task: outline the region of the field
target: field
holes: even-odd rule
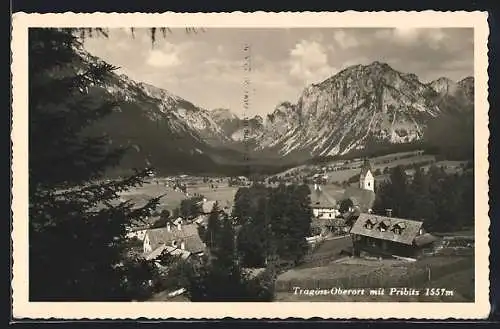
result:
[[[444,247],[438,242],[435,246],[435,250],[414,262],[395,259],[369,259],[345,256],[340,251],[349,249],[352,245],[349,235],[325,241],[304,258],[304,263],[279,275],[276,284],[276,301],[430,301],[469,302],[474,300],[474,245],[465,248],[461,245]],[[422,295],[406,296],[375,295],[354,296],[336,295],[328,294],[311,296],[294,293],[294,287],[312,290],[338,288],[350,289],[359,288],[368,289],[383,288],[387,291],[391,288],[406,287],[423,291]],[[473,237],[473,230],[445,233],[441,235],[445,240],[458,239],[463,236]],[[445,295],[437,296],[425,296],[425,288],[437,288],[446,289]]]
[[[138,188],[132,189],[120,195],[123,200],[130,200],[139,206],[144,204],[148,200],[153,197],[159,196],[165,194],[165,196],[160,201],[159,210],[167,209],[168,210],[173,210],[179,206],[182,200],[188,198],[188,196],[180,191],[175,191],[172,187],[168,187],[160,183],[150,182]],[[223,206],[228,206],[232,205],[238,187],[231,187],[220,185],[215,190],[210,188],[209,184],[198,184],[189,186],[188,186],[187,191],[189,195],[200,194],[204,196],[209,200],[217,200]]]
[[[400,165],[404,166],[408,165],[413,164],[431,161],[433,162],[435,161],[435,157],[431,155],[417,155],[409,157],[407,154],[393,154],[387,156],[371,158],[370,161],[372,168],[374,171],[378,169],[382,172],[386,168],[392,168]],[[328,172],[329,180],[332,182],[343,182],[356,175],[360,173],[360,168],[354,169],[340,170]],[[404,158],[398,158],[403,156],[407,156]]]
[[[325,193],[329,195],[331,197],[336,200],[341,200],[343,196],[345,189],[337,185],[333,184],[324,184],[326,185],[321,185],[321,190]],[[310,186],[311,191],[313,191],[314,186]]]
[[[342,258],[326,266],[302,269],[293,269],[282,274],[278,278],[276,285],[277,296],[275,301],[398,301],[402,302],[413,301],[422,301],[435,302],[439,301],[456,302],[470,302],[474,300],[474,274],[472,257],[453,257],[428,257],[413,263],[396,260],[367,260],[352,258]],[[357,296],[337,294],[328,294],[316,296],[302,295],[294,293],[294,287],[311,290],[338,288],[364,290],[383,288],[386,294],[370,296],[366,294]],[[401,289],[406,288],[419,290],[421,295],[388,295],[391,288]],[[425,288],[436,288],[445,289],[446,293],[439,296],[425,296]]]
[[[324,241],[313,251],[305,257],[304,262],[295,268],[295,270],[300,269],[318,267],[327,265],[338,259],[342,258],[341,251],[351,248],[352,244],[350,236],[344,236]]]

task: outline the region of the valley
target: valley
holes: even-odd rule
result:
[[[434,154],[446,152],[441,146],[443,125],[457,125],[468,130],[474,129],[461,123],[473,120],[473,78],[469,77],[457,82],[442,78],[427,84],[421,83],[415,75],[398,72],[385,63],[375,62],[368,65],[352,65],[320,83],[307,86],[295,104],[284,101],[265,117],[240,118],[229,109],[205,109],[167,91],[145,83],[135,81],[122,74],[112,74],[104,90],[94,90],[97,98],[103,91],[117,98],[119,107],[112,114],[89,129],[91,133],[107,133],[115,146],[132,148],[119,167],[109,174],[126,171],[134,167],[151,166],[163,175],[184,173],[228,176],[235,175],[248,175],[250,171],[271,174],[308,162],[378,156],[403,151],[414,151],[424,148]],[[449,149],[468,149],[474,147],[455,137],[456,129],[449,131]],[[100,62],[98,58],[84,52],[82,62]],[[336,173],[335,181],[345,180],[350,173]],[[465,158],[472,151],[466,151]]]

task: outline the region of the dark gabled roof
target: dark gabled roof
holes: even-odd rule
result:
[[[375,194],[372,190],[367,190],[356,187],[351,186],[346,188],[344,192],[343,199],[352,199],[354,206],[358,206],[362,212],[366,212],[372,208],[375,200]]]
[[[165,227],[148,230],[146,233],[149,239],[153,251],[162,245],[171,245],[172,241],[177,241],[179,245],[183,240],[185,244],[185,250],[190,251],[188,252],[196,253],[204,250],[205,246],[198,234],[198,225],[194,224],[187,224],[181,226],[181,230],[178,230],[177,226],[172,225],[170,231]]]
[[[361,170],[360,176],[363,177],[369,172],[367,171],[372,171],[371,165],[368,159],[365,159]]]
[[[370,237],[377,239],[386,240],[409,245],[412,245],[423,223],[420,221],[382,216],[364,213],[362,213],[351,228],[350,233]],[[382,222],[388,224],[388,229],[384,231],[379,230],[379,224]],[[403,227],[401,234],[396,233],[392,231],[395,226]],[[364,226],[368,222],[375,223],[374,227],[370,229]]]
[[[315,190],[314,189],[311,193],[310,197],[311,201],[311,207],[314,208],[335,208],[336,206],[336,200],[334,199],[324,192],[320,190],[319,191]]]

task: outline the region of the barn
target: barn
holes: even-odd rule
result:
[[[365,213],[361,213],[353,225],[350,231],[353,244],[354,255],[359,256],[365,254],[383,256],[387,256],[418,257],[426,247],[429,246],[438,239],[431,234],[425,232],[422,226],[422,221],[383,216]]]

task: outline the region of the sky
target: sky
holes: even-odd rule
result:
[[[385,62],[398,71],[416,74],[425,83],[444,76],[456,81],[474,74],[473,28],[424,29],[376,28],[292,28],[254,29],[228,28],[206,29],[197,33],[186,33],[185,29],[173,29],[164,36],[157,32],[156,43],[152,45],[149,29],[135,29],[133,34],[129,28],[109,30],[108,38],[101,37],[85,38],[84,46],[90,53],[120,68],[119,73],[125,74],[134,80],[151,84],[166,90],[206,109],[227,108],[241,116],[264,115],[273,111],[278,104],[284,101],[296,103],[304,88],[313,83],[318,83],[351,65],[369,64],[375,61]],[[243,108],[244,93],[249,93],[250,105],[248,109]],[[251,72],[244,72],[245,58],[249,54]],[[243,49],[247,43],[251,47],[248,53]],[[247,77],[250,83],[244,84]]]

